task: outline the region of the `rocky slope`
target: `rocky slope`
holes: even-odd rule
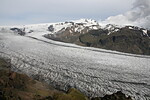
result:
[[[30,78],[27,75],[18,73],[11,71],[11,66],[8,60],[3,60],[5,59],[0,58],[0,100],[88,100],[90,99],[83,94],[77,90],[72,88],[67,91],[69,92],[65,93],[57,90],[46,84]],[[111,95],[107,95],[103,97],[91,98],[91,100],[131,100],[131,98],[130,97],[126,97],[122,92],[118,92]]]
[[[132,28],[129,26],[125,26],[127,27],[123,27],[119,29],[118,29],[112,33],[109,33],[109,30],[102,29],[91,31],[86,34],[82,35],[79,36],[80,44],[87,46],[102,48],[110,50],[113,50],[123,52],[129,53],[138,54],[150,55],[150,31],[145,30],[140,28]]]
[[[40,82],[36,80],[34,80],[28,77],[27,75],[14,72],[10,70],[10,64],[6,61],[0,58],[0,100],[87,100],[89,99],[77,90],[75,89],[68,89],[70,90],[66,93],[59,91],[44,83]]]
[[[45,35],[45,37],[51,39],[59,41],[73,43],[84,46],[87,46],[101,48],[105,49],[112,50],[129,53],[138,54],[150,55],[150,31],[142,28],[132,26],[118,27],[114,25],[108,24],[110,25],[106,25],[105,27],[93,30],[90,30],[86,32],[76,33],[78,32],[70,33],[69,32],[70,29],[67,29],[60,34],[51,34]]]

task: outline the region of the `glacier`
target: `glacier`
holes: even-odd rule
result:
[[[103,96],[106,94],[111,94],[118,91],[122,91],[122,92],[136,100],[150,100],[150,56],[143,55],[139,55],[123,53],[115,51],[101,49],[89,47],[84,47],[73,44],[65,43],[60,42],[47,39],[42,36],[46,32],[41,31],[32,33],[25,36],[21,36],[10,31],[0,31],[0,56],[2,57],[11,59],[12,69],[17,72],[24,73],[34,78],[44,81],[58,89],[67,91],[68,88],[73,87],[77,88],[88,96],[96,97],[97,96]]]

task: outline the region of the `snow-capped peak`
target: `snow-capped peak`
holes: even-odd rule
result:
[[[144,37],[145,36],[149,36],[149,31],[145,29],[133,26],[122,26],[111,24],[109,24],[101,26],[101,23],[98,23],[97,21],[90,19],[78,19],[80,20],[64,21],[66,22],[52,23],[36,24],[29,25],[15,26],[3,27],[5,26],[1,27],[3,26],[0,27],[0,32],[14,32],[18,31],[22,33],[25,33],[25,35],[30,36],[42,36],[46,34],[59,34],[65,32],[72,34],[79,33],[83,34],[86,33],[91,30],[95,30],[99,29],[108,30],[108,35],[118,31],[123,28],[127,28],[131,30],[138,30],[142,32],[143,32]],[[10,30],[15,28],[19,28],[15,30]],[[24,32],[21,32],[22,31]]]
[[[97,21],[90,19],[79,19],[81,20],[77,20],[71,21],[75,23],[90,24],[97,25],[99,23]]]
[[[79,20],[67,21],[65,22],[52,24],[50,27],[52,28],[53,26],[53,33],[60,33],[60,31],[65,31],[66,29],[70,29],[70,32],[80,32],[86,28],[90,29],[88,30],[93,29],[91,30],[95,29],[99,29],[100,27],[100,25],[98,24],[99,23],[94,20],[88,19],[81,19]]]

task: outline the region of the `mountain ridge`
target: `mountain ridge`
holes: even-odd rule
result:
[[[39,38],[44,37],[48,39],[49,39],[62,42],[72,43],[83,46],[89,46],[93,47],[106,49],[109,50],[113,50],[128,53],[139,54],[150,55],[150,30],[145,29],[140,27],[134,26],[122,26],[111,24],[109,24],[101,26],[97,21],[90,19],[79,19],[81,20],[69,21],[57,23],[50,23],[42,24],[28,25],[13,27],[15,26],[9,27],[0,27],[0,32],[9,32],[14,34],[18,34],[23,36],[27,36]],[[102,40],[103,37],[108,38],[105,40]],[[107,44],[104,43],[104,41],[107,41]],[[117,39],[117,41],[114,42],[114,38],[115,40]],[[109,37],[111,39],[107,40]],[[125,45],[123,48],[122,45]],[[84,35],[84,39],[83,41],[83,37]],[[118,40],[118,37],[119,38],[121,39]],[[82,36],[82,40],[81,38]]]

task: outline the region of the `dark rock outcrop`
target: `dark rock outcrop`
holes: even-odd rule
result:
[[[49,31],[52,32],[54,31],[54,29],[53,25],[50,25],[48,28]]]
[[[120,91],[118,91],[118,92],[111,95],[106,95],[103,97],[99,97],[93,98],[90,100],[132,100],[131,97],[127,97]]]
[[[25,27],[24,29],[14,28],[9,29],[17,33],[22,36],[24,36],[26,34],[25,31]]]
[[[147,35],[150,33],[148,33],[145,35],[141,29],[130,29],[126,27],[122,28],[118,31],[114,32],[109,35],[107,34],[107,30],[97,30],[91,31],[85,34],[79,36],[79,39],[82,45],[83,43],[85,46],[89,46],[93,47],[102,48],[110,50],[113,50],[123,52],[129,53],[138,54],[150,55],[150,37]]]

